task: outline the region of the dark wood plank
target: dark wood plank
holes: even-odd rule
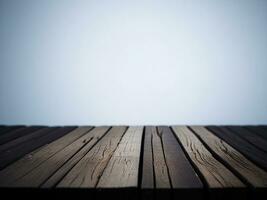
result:
[[[236,149],[244,155],[249,159],[259,166],[264,169],[267,169],[267,155],[265,151],[260,150],[253,145],[252,145],[246,140],[240,137],[236,134],[230,131],[224,127],[208,126],[207,128],[211,131],[217,136],[222,139],[230,145]]]
[[[13,140],[7,143],[0,145],[0,153],[9,151],[9,149],[11,149],[24,143],[26,144],[28,142],[37,138],[39,138],[45,135],[49,132],[49,128],[47,127],[46,127],[30,133],[28,134]]]
[[[227,126],[228,129],[232,131],[236,134],[237,134],[242,138],[246,140],[253,145],[263,151],[267,152],[267,141],[262,139],[262,138],[257,135],[252,133],[244,128],[239,126]]]
[[[26,141],[23,145],[24,140],[27,141],[28,136],[26,136],[21,139],[20,138],[16,140],[10,142],[0,146],[2,149],[1,153],[0,154],[0,169],[2,169],[5,167],[18,159],[23,156],[21,152],[25,153],[24,155],[34,150],[35,149],[30,148],[31,145],[27,145],[27,143]],[[51,128],[47,127],[37,131],[37,134],[42,134],[44,135],[56,130],[60,128],[56,127]],[[30,141],[29,139],[28,144]],[[19,157],[17,156],[18,154],[19,156]],[[27,148],[27,152],[26,150]]]
[[[78,162],[60,182],[56,187],[78,187],[95,188],[99,180],[99,179],[108,163],[112,155],[119,143],[127,128],[120,126],[118,127],[113,127],[94,147]]]
[[[150,127],[152,141],[153,161],[155,181],[155,188],[166,189],[170,189],[171,187],[170,177],[169,177],[167,164],[165,159],[163,146],[162,144],[161,135],[159,135],[159,134],[156,127]]]
[[[177,189],[178,188],[202,188],[203,186],[201,181],[186,157],[177,140],[171,131],[169,127],[165,127],[161,126],[162,127],[158,127],[158,134],[161,138],[163,146],[165,158],[169,173],[172,187],[173,188]]]
[[[187,153],[190,158],[194,164],[199,170],[202,175],[205,179],[209,187],[211,188],[240,187],[245,187],[243,183],[228,169],[221,163],[214,158],[213,156],[197,137],[186,127],[182,126],[173,126],[173,129],[177,137],[183,146]]]
[[[3,135],[2,132],[5,132],[6,126],[2,126],[0,129],[0,136]]]
[[[129,127],[112,156],[99,181],[97,185],[98,188],[122,188],[127,187],[138,188],[138,177],[141,148],[142,137],[143,131],[143,127],[137,127],[131,126],[133,127]]]
[[[142,173],[142,177],[141,188],[146,189],[153,189],[154,187],[154,173],[153,161],[152,142],[152,134],[151,127],[145,127],[144,138],[143,157]]]
[[[69,133],[47,145],[46,145],[38,150],[29,154],[25,155],[24,157],[17,161],[13,163],[1,171],[0,172],[0,186],[7,186],[14,182],[15,181],[29,173],[55,154],[64,148],[69,145],[92,129],[92,127],[80,127],[76,129],[75,129]]]
[[[42,126],[33,126],[31,127],[24,127],[17,129],[16,129],[12,131],[7,134],[0,135],[0,145],[1,145],[15,139],[19,137],[24,136],[31,133],[36,131],[42,128],[45,128]]]
[[[23,128],[26,126],[17,125],[19,126],[6,126],[2,127],[0,131],[0,135],[6,134],[17,129]]]
[[[6,126],[2,125],[0,127],[0,135],[2,131],[3,130],[4,130]]]
[[[234,170],[240,176],[253,186],[256,187],[267,187],[267,173],[263,170],[259,168],[250,161],[247,159],[240,153],[235,149],[219,138],[213,134],[205,128],[201,126],[191,126],[192,129],[210,149],[210,150],[220,158],[225,163],[230,167],[232,171]]]
[[[261,126],[245,126],[246,129],[247,127],[247,129],[255,134],[257,134],[266,140],[267,140],[267,129],[265,129]]]
[[[8,132],[11,132],[18,129],[25,128],[25,126],[3,126],[1,127],[0,128],[0,136],[1,136]]]
[[[1,152],[0,157],[0,169],[2,169],[8,165],[22,157],[32,151],[44,145],[49,143],[75,129],[75,127],[66,127],[62,128],[48,128],[42,129],[36,132],[43,132],[42,137],[35,138],[22,143],[7,150],[8,151]]]

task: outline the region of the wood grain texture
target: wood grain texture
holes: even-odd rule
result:
[[[3,185],[7,186],[11,183],[20,178],[24,176],[28,173],[30,172],[56,153],[70,144],[79,138],[92,129],[92,127],[80,127],[76,129],[75,129],[62,137],[43,147],[37,151],[36,152],[32,152],[28,154],[19,160],[13,163],[6,168],[1,171],[0,172],[0,186]]]
[[[169,176],[167,162],[166,164],[165,158],[164,151],[162,143],[161,135],[162,133],[159,134],[156,127],[150,127],[149,130],[151,133],[152,141],[153,161],[154,170],[155,182],[155,188],[167,189],[165,188],[171,188],[171,184]]]
[[[203,186],[201,181],[186,157],[177,140],[171,131],[169,127],[163,126],[157,128],[162,141],[164,152],[165,158],[169,173],[171,182],[172,188],[202,188]]]
[[[46,188],[55,187],[65,176],[87,153],[100,141],[101,141],[108,131],[109,131],[110,127],[104,126],[94,128],[90,133],[90,137],[92,138],[88,139],[82,138],[81,141],[86,144],[62,166],[40,186],[43,188]],[[73,145],[74,144],[70,145],[73,146]]]
[[[139,160],[140,162],[141,147],[143,127],[129,127],[112,156],[99,181],[97,187],[100,188],[134,187],[137,188],[138,184]]]
[[[154,170],[153,161],[152,142],[152,130],[151,132],[152,127],[145,127],[144,137],[144,141],[143,158],[142,173],[142,177],[141,188],[146,189],[153,189],[154,187]]]
[[[207,183],[210,188],[215,188],[236,187],[244,187],[244,184],[228,169],[221,163],[214,158],[213,156],[202,143],[187,127],[183,126],[173,126],[173,129],[177,137],[178,138],[192,161],[199,170],[205,179]]]
[[[32,170],[24,176],[14,182],[13,182],[11,186],[20,187],[39,187],[60,168],[70,159],[78,152],[83,148],[88,149],[90,149],[99,139],[102,135],[95,135],[96,132],[87,132],[87,133],[78,139],[61,150],[49,158],[44,162]],[[108,131],[108,127],[105,127],[103,132],[102,133],[103,135],[107,129]]]
[[[81,187],[92,188],[96,187],[97,183],[98,183],[99,179],[108,163],[113,153],[117,147],[121,139],[127,128],[122,126],[114,127],[83,157],[69,172],[60,182],[56,187]]]
[[[246,140],[240,137],[236,134],[230,131],[226,128],[224,127],[208,126],[207,128],[211,131],[217,136],[222,139],[248,158],[262,168],[267,169],[267,153],[257,148]]]
[[[251,132],[242,127],[238,126],[227,126],[228,129],[232,131],[236,134],[237,134],[242,138],[246,140],[253,145],[261,150],[266,152],[267,154],[267,141],[265,140],[264,140],[256,134],[254,134]]]
[[[0,143],[0,174],[0,189],[14,190],[23,188],[29,191],[39,187],[44,188],[58,187],[75,188],[87,188],[71,190],[72,191],[86,191],[90,198],[119,198],[126,199],[139,197],[143,199],[174,199],[185,198],[200,199],[204,197],[225,199],[230,198],[242,198],[248,193],[251,198],[259,197],[259,192],[266,191],[267,185],[267,153],[264,146],[266,141],[265,134],[267,130],[265,126],[233,126],[229,127],[177,126],[170,127],[164,126],[157,127],[153,126],[144,127],[138,126],[128,127],[124,126],[104,127],[98,127],[94,128],[89,126],[79,127],[8,126],[0,125]],[[66,189],[53,190],[39,190],[42,191],[71,191]]]
[[[12,131],[7,134],[0,135],[0,145],[1,145],[15,139],[19,137],[21,137],[36,131],[42,128],[45,128],[41,126],[33,126],[31,127],[24,127],[16,129]]]
[[[234,170],[253,186],[256,187],[267,187],[267,173],[261,169],[257,167],[257,166],[247,159],[240,153],[235,149],[219,138],[213,134],[205,128],[200,126],[191,126],[192,130],[201,138],[203,142],[205,142],[207,146],[225,162]]]

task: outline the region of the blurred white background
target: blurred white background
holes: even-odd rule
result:
[[[97,125],[106,124],[227,124],[267,124],[267,0],[137,0],[133,1],[117,0],[43,0],[0,0],[0,124],[44,124],[48,125],[89,124]]]

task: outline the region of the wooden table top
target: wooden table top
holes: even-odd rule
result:
[[[241,197],[245,199],[258,199],[262,193],[266,196],[267,180],[267,126],[96,126],[66,126],[62,127],[34,126],[2,126],[0,128],[0,191],[10,191],[14,190],[23,192],[28,190],[41,192],[46,191],[60,192],[64,191],[87,192],[98,199],[103,195],[105,199],[111,195],[130,198],[155,199],[175,199],[180,196],[204,199],[210,198]]]

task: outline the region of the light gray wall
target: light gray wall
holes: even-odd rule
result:
[[[98,0],[0,0],[0,124],[93,124],[97,125],[104,124],[267,124],[267,0],[167,0],[158,1],[134,0],[136,1]]]

